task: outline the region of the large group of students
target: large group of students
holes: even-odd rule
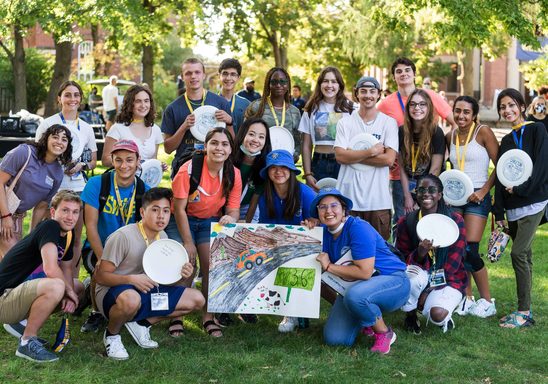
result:
[[[516,277],[517,309],[500,319],[500,327],[519,328],[535,325],[532,309],[532,244],[537,227],[545,220],[548,197],[548,141],[545,98],[539,96],[527,117],[525,99],[516,89],[504,89],[495,100],[499,117],[513,127],[499,145],[491,128],[479,121],[479,103],[471,96],[459,96],[451,107],[437,92],[415,86],[416,65],[407,58],[397,58],[390,69],[398,90],[383,99],[379,80],[363,75],[350,91],[353,100],[348,100],[343,76],[335,66],[321,70],[311,96],[304,106],[298,86],[291,98],[291,77],[285,69],[275,67],[267,72],[262,95],[255,91],[253,78],[244,79],[245,90],[236,91],[243,70],[237,59],[224,59],[218,69],[221,86],[219,94],[204,89],[205,69],[200,59],[188,58],[181,66],[185,92],[168,105],[158,127],[152,92],[143,84],[128,89],[118,114],[112,113],[101,161],[110,170],[87,179],[86,173],[97,166],[97,146],[92,128],[78,116],[84,93],[78,83],[67,80],[58,91],[59,113],[45,119],[37,131],[35,141],[15,147],[0,162],[0,321],[8,332],[20,338],[15,355],[42,363],[59,360],[37,333],[53,312],[80,313],[87,291],[91,298],[91,312],[80,331],[95,332],[104,327],[103,340],[107,357],[122,360],[129,357],[119,334],[123,326],[141,348],[158,348],[158,343],[150,338],[150,326],[168,318],[171,337],[184,336],[183,315],[201,311],[203,330],[212,337],[223,337],[223,328],[234,322],[234,314],[213,314],[207,311],[210,229],[212,221],[222,225],[239,222],[317,226],[324,227],[323,250],[316,258],[322,269],[342,278],[357,281],[341,296],[324,285],[321,296],[332,304],[324,329],[324,342],[330,345],[353,345],[359,333],[373,338],[372,352],[387,354],[397,337],[393,327],[385,323],[382,314],[400,310],[405,313],[400,328],[420,335],[421,323],[418,313],[445,332],[455,327],[453,312],[486,318],[497,314],[479,244],[490,212],[512,237],[511,258]],[[143,272],[142,259],[148,244],[165,237],[181,242],[189,256],[177,283],[167,286],[156,283]],[[505,188],[488,166],[515,147],[527,152],[533,164],[531,177],[521,185]],[[434,247],[430,240],[417,237],[417,222],[433,212],[453,219],[459,230],[457,241],[446,247]],[[438,175],[446,169],[448,160],[451,167],[465,172],[473,182],[474,191],[463,206],[450,206],[443,201],[444,187]],[[175,153],[171,169],[171,188],[149,187],[138,177],[141,161],[156,158],[161,143],[168,154]],[[202,144],[189,130],[196,123],[194,111],[203,105],[216,106],[215,118],[226,126],[209,130]],[[295,149],[271,148],[270,127],[285,127],[293,136]],[[352,139],[363,132],[373,135],[379,142],[368,149],[352,149]],[[279,332],[291,332],[307,324],[304,320],[285,316],[279,325]],[[89,285],[78,280],[82,258],[92,271]],[[32,210],[31,233],[23,238],[23,218]],[[318,188],[319,180],[336,178],[336,187]],[[352,253],[353,264],[336,263],[349,248]],[[202,278],[201,291],[192,287],[199,266]],[[240,320],[253,324],[259,319],[253,314],[240,314]],[[475,281],[481,298],[473,298],[471,280]],[[440,118],[451,126],[446,134],[439,126]],[[14,195],[20,201],[15,211],[12,207]]]

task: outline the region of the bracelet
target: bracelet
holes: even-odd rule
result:
[[[12,213],[8,213],[8,214],[0,216],[0,219],[2,219],[13,216],[13,215]]]

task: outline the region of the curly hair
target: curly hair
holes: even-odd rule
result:
[[[116,122],[121,123],[128,126],[132,123],[133,119],[133,113],[135,98],[137,94],[141,92],[145,92],[148,94],[150,101],[150,108],[148,114],[145,116],[144,121],[145,126],[150,127],[154,125],[154,121],[156,116],[155,106],[152,93],[149,88],[142,85],[134,85],[128,89],[124,97],[123,102],[120,113],[116,117]]]
[[[267,101],[270,97],[271,92],[270,85],[270,81],[275,72],[279,72],[283,73],[286,77],[288,81],[288,85],[287,90],[284,96],[285,103],[289,106],[290,102],[291,79],[289,74],[284,68],[278,67],[273,67],[266,74],[262,97],[261,97],[257,111],[253,114],[250,107],[245,111],[245,119],[255,117],[262,118],[266,107]]]
[[[40,160],[44,161],[47,153],[48,147],[48,140],[50,136],[64,132],[68,140],[67,147],[63,154],[58,157],[58,159],[62,165],[68,165],[72,160],[72,151],[73,151],[71,142],[72,138],[71,133],[69,129],[63,125],[59,124],[54,124],[48,128],[37,142],[33,141],[30,141],[29,144],[35,146],[37,150],[37,156]]]
[[[334,111],[338,113],[352,113],[353,109],[353,105],[351,101],[347,99],[345,95],[344,96],[345,84],[342,75],[337,67],[329,66],[323,69],[318,77],[314,91],[312,95],[304,107],[304,111],[308,113],[309,117],[316,111],[319,109],[319,104],[323,99],[323,95],[321,91],[321,86],[325,78],[328,73],[333,73],[339,86],[339,89],[336,96]]]
[[[214,134],[219,133],[225,134],[229,142],[231,149],[231,153],[228,157],[224,162],[223,167],[223,175],[229,175],[229,170],[234,167],[232,157],[235,151],[234,139],[230,133],[226,128],[218,127],[210,130],[206,135],[204,143],[206,148],[208,143],[212,138]],[[234,180],[232,180],[228,177],[223,177],[223,196],[228,200],[229,195],[231,191],[234,186]]]
[[[417,163],[427,163],[431,160],[432,144],[432,140],[437,128],[433,104],[431,98],[425,90],[417,88],[409,95],[405,108],[403,130],[403,146],[400,150],[405,164],[411,164],[411,147],[416,144],[419,151],[417,157]],[[415,95],[422,97],[427,104],[428,113],[425,119],[421,122],[417,122],[411,118],[409,104]],[[419,138],[418,143],[414,143],[414,128],[420,128],[419,133]]]

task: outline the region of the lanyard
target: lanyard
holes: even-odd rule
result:
[[[275,120],[276,124],[276,126],[280,126],[283,127],[285,123],[286,115],[286,105],[285,101],[283,102],[282,113],[282,117],[281,126],[278,120],[276,112],[272,103],[270,97],[268,97],[267,100],[272,114]]]
[[[137,225],[142,236],[145,242],[147,247],[150,245],[149,240],[145,232],[144,227],[142,221],[138,221]],[[158,232],[153,240],[156,241],[160,239],[160,233]]]
[[[190,113],[193,113],[194,111],[193,107],[192,107],[190,99],[189,99],[187,94],[186,91],[184,95],[187,106],[189,109]],[[202,106],[205,104],[206,94],[207,96],[207,91],[204,90],[202,100],[200,106]]]
[[[414,174],[416,169],[418,157],[419,152],[418,148],[416,154],[415,153],[415,145],[413,142],[411,150],[412,157],[411,159],[412,165],[412,173]]]
[[[474,122],[473,124],[470,128],[464,147],[462,151],[462,156],[461,158],[461,153],[459,150],[459,142],[458,131],[457,129],[456,146],[456,154],[457,162],[458,166],[461,171],[464,171],[465,161],[465,154],[466,156],[467,147],[470,141],[471,137],[471,135],[476,126]]]
[[[65,249],[64,249],[62,258],[64,258],[68,251],[70,246],[71,246],[72,236],[72,230],[70,231],[68,231],[66,237],[66,242]]]
[[[521,150],[522,148],[523,135],[524,131],[526,125],[531,123],[533,122],[523,122],[525,123],[516,126],[512,126],[512,133],[514,141],[517,147]],[[519,129],[520,130],[520,134],[519,143],[518,140],[517,133],[515,132]]]
[[[61,118],[62,123],[66,125],[68,124],[62,112],[59,112],[60,120]],[[77,114],[76,118],[77,128],[79,132],[80,130],[80,123],[78,114]]]
[[[431,248],[428,252],[428,254],[432,260],[431,269],[434,268],[435,268],[436,259],[435,254]],[[419,222],[422,218],[422,212],[419,208],[419,212],[418,216]]]
[[[232,97],[231,102],[231,108],[230,106],[231,113],[233,113],[235,108],[235,101],[236,95],[235,93]],[[222,96],[222,93],[220,92],[217,94],[220,96]]]
[[[128,207],[127,212],[124,212],[122,199],[121,199],[116,179],[116,175],[115,174],[113,175],[114,181],[114,185],[117,202],[120,213],[122,220],[125,222],[126,226],[129,222],[134,205],[137,185],[136,186],[137,182],[135,180],[132,196]]]
[[[397,95],[399,102],[402,112],[403,113],[405,113],[405,106],[402,99],[400,92],[398,90]]]

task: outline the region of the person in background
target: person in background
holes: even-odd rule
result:
[[[506,328],[520,328],[534,325],[531,294],[533,269],[532,256],[532,245],[539,224],[545,215],[546,208],[548,201],[548,133],[541,123],[525,121],[525,113],[526,107],[524,99],[520,92],[511,88],[507,88],[499,93],[497,100],[497,108],[499,116],[512,125],[512,131],[502,138],[498,161],[508,150],[519,149],[525,152],[531,159],[533,164],[532,175],[520,185],[509,187],[504,187],[497,176],[495,183],[495,202],[493,211],[497,224],[509,228],[509,233],[512,240],[511,259],[516,278],[517,296],[517,310],[512,312],[500,319],[499,326]]]
[[[261,97],[260,93],[256,92],[254,87],[255,83],[254,79],[250,77],[246,77],[244,80],[243,85],[244,83],[244,89],[238,92],[237,95],[246,99],[251,103],[252,102],[261,98]]]
[[[432,89],[432,81],[430,77],[427,76],[423,78],[422,87],[424,89],[428,89],[428,90]]]
[[[345,89],[345,83],[339,70],[335,67],[326,67],[320,72],[312,95],[306,104],[299,126],[299,131],[303,133],[302,155],[304,176],[307,185],[318,191],[317,181],[328,177],[337,179],[339,173],[340,165],[336,160],[333,146],[335,142],[337,126],[338,121],[343,117],[353,112],[353,103],[347,99],[344,93]]]
[[[548,100],[539,96],[534,98],[527,111],[527,121],[538,122],[543,124],[548,132]]]
[[[103,104],[103,108],[105,115],[105,119],[106,123],[105,130],[108,132],[111,127],[115,122],[115,118],[119,108],[118,101],[119,90],[116,86],[118,80],[117,76],[114,75],[109,78],[109,84],[103,88],[102,93]]]
[[[300,86],[296,84],[292,86],[291,99],[290,98],[291,104],[292,104],[299,109],[299,111],[302,116],[303,109],[306,103],[306,101],[302,96],[302,90]]]

